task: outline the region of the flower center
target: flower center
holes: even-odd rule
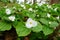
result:
[[[32,24],[32,22],[29,23]]]

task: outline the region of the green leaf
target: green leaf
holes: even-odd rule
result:
[[[9,1],[7,0],[0,0],[5,3]]]
[[[49,34],[53,33],[53,29],[48,28],[50,27],[44,26],[43,28],[43,32],[45,35],[49,35]]]
[[[52,23],[51,21],[50,27],[54,27],[53,28],[58,26],[59,24],[57,22],[53,21]]]
[[[23,12],[22,12],[24,16],[29,16],[27,17],[34,18],[35,17],[35,13],[32,12],[27,10],[23,10]],[[33,17],[33,15],[34,15],[34,16]]]
[[[26,28],[25,25],[21,22],[20,22],[16,25],[16,29],[18,36],[28,36],[26,35],[30,34],[31,30]]]
[[[42,27],[43,27],[39,22],[37,26],[32,28],[33,33],[34,32],[38,32],[42,31]]]
[[[57,21],[60,22],[60,19]]]
[[[40,21],[41,22],[46,25],[50,24],[49,23],[49,21],[44,18],[41,18]]]
[[[2,9],[0,6],[0,17],[6,16],[5,15],[5,10],[2,6]]]
[[[25,5],[27,9],[31,8],[29,7],[31,6],[27,4]]]
[[[21,40],[21,38],[17,38],[17,40]]]
[[[10,30],[11,29],[11,25],[8,23],[1,21],[0,22],[0,29],[1,31]]]
[[[43,17],[46,17],[46,13],[45,12],[40,14],[42,18]]]

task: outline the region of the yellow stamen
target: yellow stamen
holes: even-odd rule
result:
[[[32,22],[29,23],[32,24]]]

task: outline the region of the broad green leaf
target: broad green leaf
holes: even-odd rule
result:
[[[57,22],[53,21],[52,23],[51,21],[50,27],[54,27],[53,28],[58,26],[59,24]]]
[[[29,16],[27,17],[34,18],[35,17],[35,13],[33,12],[31,12],[27,10],[23,10],[23,12],[22,12],[24,16]]]
[[[20,22],[16,25],[16,29],[18,36],[28,36],[26,35],[30,34],[31,30],[26,28],[22,22]]]
[[[29,7],[31,6],[27,4],[25,5],[27,9],[31,8]]]
[[[41,18],[40,21],[41,22],[46,25],[48,25],[49,21],[47,19],[43,18]]]
[[[37,26],[32,28],[33,33],[34,32],[38,32],[42,31],[43,26],[42,26],[39,22]]]
[[[46,17],[46,13],[41,13],[41,15],[40,13],[41,17]]]
[[[44,26],[43,28],[43,32],[45,35],[49,35],[49,34],[53,33],[53,29],[48,28],[50,27]]]
[[[11,29],[11,25],[8,23],[1,21],[0,22],[0,29],[1,31],[10,30]]]
[[[0,9],[0,17],[2,17],[6,15],[5,13],[5,9],[3,7],[1,8]]]

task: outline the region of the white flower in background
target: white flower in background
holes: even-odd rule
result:
[[[22,7],[25,9],[26,9],[26,7]]]
[[[37,25],[37,21],[33,20],[30,18],[29,17],[26,23],[26,27],[29,28],[36,27]]]
[[[46,3],[46,0],[37,0],[37,3],[42,3],[42,2]]]
[[[41,2],[41,0],[37,0],[37,3]]]
[[[40,6],[44,4],[46,4],[46,0],[37,0],[37,4]]]
[[[10,2],[13,2],[13,0],[10,0]]]
[[[40,6],[44,4],[41,3],[37,3],[39,7]]]
[[[31,3],[29,2],[29,1],[25,3],[27,4]]]
[[[9,16],[8,19],[12,21],[16,20],[15,19],[15,16]]]
[[[43,1],[40,3],[36,3],[40,6],[44,4],[46,3]]]
[[[21,7],[25,7],[25,5],[21,4]]]
[[[47,5],[48,8],[52,8],[51,5]]]
[[[21,8],[22,6],[25,10],[26,9],[25,5],[21,4]]]
[[[32,11],[32,8],[27,9],[30,11]]]
[[[7,15],[11,14],[11,10],[10,9],[6,9],[6,13]]]
[[[39,17],[39,15],[36,16]]]
[[[17,3],[20,4],[24,2],[24,0],[17,0]]]
[[[41,1],[42,5],[43,4],[47,3],[45,1]]]
[[[26,0],[26,4],[28,4],[32,5],[33,4],[33,0]]]
[[[57,8],[55,8],[54,11],[57,11]]]
[[[51,15],[48,13],[47,12],[47,16],[49,19]]]
[[[48,23],[51,24],[51,22]]]
[[[27,0],[26,4],[32,3],[32,0]]]
[[[59,16],[55,18],[59,20],[60,17]]]

